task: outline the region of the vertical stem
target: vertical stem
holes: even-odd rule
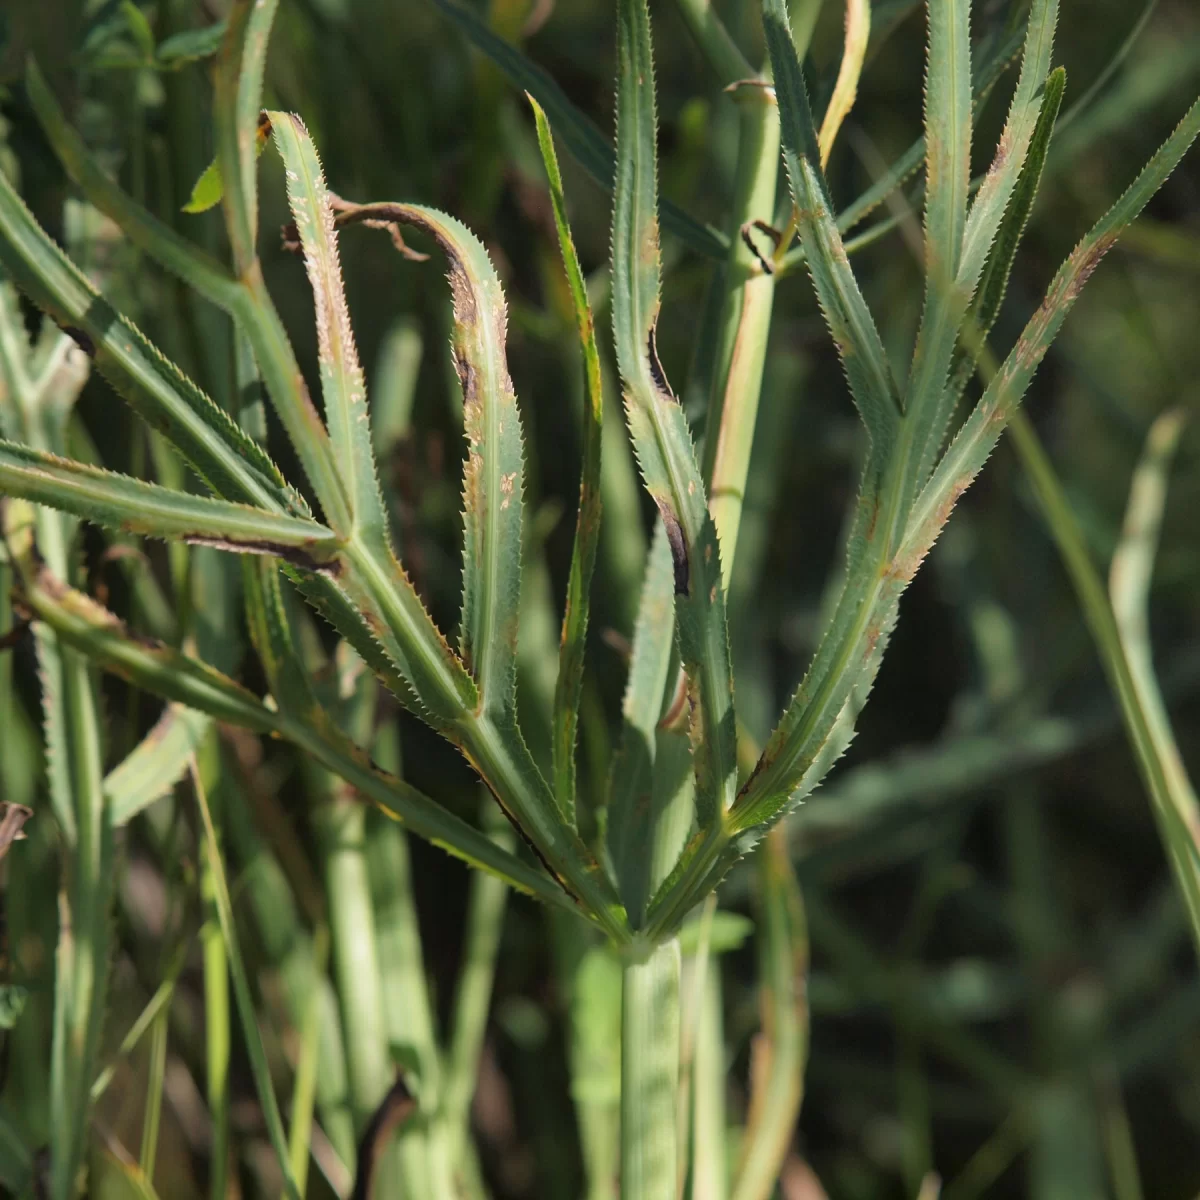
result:
[[[743,505],[751,448],[753,443],[775,288],[774,275],[763,271],[755,254],[741,236],[742,227],[757,218],[768,222],[773,218],[780,153],[780,133],[778,107],[768,88],[746,86],[735,92],[740,108],[738,157],[736,167],[737,190],[730,220],[731,243],[726,282],[728,290],[723,310],[721,333],[709,401],[703,468],[709,487],[709,505],[718,532],[724,580],[728,586]]]
[[[481,872],[472,872],[470,884],[464,960],[455,997],[451,1041],[448,1053],[444,1107],[450,1127],[450,1135],[461,1152],[467,1140],[468,1114],[474,1090],[490,1005],[496,962],[507,904],[508,887],[495,877]],[[512,832],[494,805],[485,796],[484,821],[491,825],[490,836],[503,845],[512,845]]]
[[[363,1128],[393,1082],[376,949],[375,925],[365,851],[365,805],[337,794],[320,809],[317,820],[323,858],[326,889],[329,904],[334,966],[346,1044],[351,1102],[357,1133]]]
[[[212,1122],[212,1138],[209,1175],[209,1194],[212,1200],[223,1200],[227,1193],[229,1142],[229,1070],[231,1047],[231,1029],[227,954],[216,905],[216,886],[208,857],[202,855],[200,877],[201,898],[205,915],[205,923],[201,930],[204,984],[207,1099]],[[214,730],[204,744],[199,765],[206,788],[215,796],[221,770],[220,753]]]
[[[714,957],[709,960],[700,985],[700,1010],[693,1066],[694,1105],[693,1110],[692,1200],[725,1200],[728,1194],[728,1167],[726,1151],[726,1121],[725,1098],[726,1074],[720,962]]]
[[[677,1097],[679,1070],[680,1019],[679,996],[681,959],[678,940],[673,938],[653,948],[643,960],[623,965],[622,1007],[621,1200],[675,1200],[677,1192]]]

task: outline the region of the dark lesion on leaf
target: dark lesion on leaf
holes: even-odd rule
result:
[[[283,545],[267,541],[225,539],[203,534],[183,535],[183,540],[191,545],[207,547],[227,552],[259,555],[276,558],[290,565],[311,573],[321,574],[337,579],[343,574],[343,566],[339,557],[319,558],[300,547]]]
[[[690,575],[690,564],[687,544],[683,529],[673,510],[664,502],[658,500],[658,506],[665,528],[671,552],[674,577],[674,590],[676,595],[685,595],[689,593]]]
[[[88,333],[78,327],[67,325],[61,325],[62,332],[68,336],[90,358],[94,359],[96,355],[96,345]]]

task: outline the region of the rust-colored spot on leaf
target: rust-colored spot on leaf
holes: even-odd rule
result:
[[[1114,232],[1103,236],[1081,256],[1075,273],[1068,286],[1065,299],[1069,302],[1073,302],[1107,253],[1117,241],[1118,235]]]

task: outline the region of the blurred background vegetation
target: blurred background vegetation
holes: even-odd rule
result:
[[[1200,1192],[1200,975],[1145,794],[1078,605],[1014,453],[1003,443],[904,599],[899,627],[850,753],[786,828],[809,919],[811,1040],[802,1113],[779,1195],[813,1197],[805,1162],[833,1198],[915,1197],[931,1169],[945,1180],[944,1196],[1190,1198]],[[531,115],[524,99],[430,0],[283,0],[268,61],[267,102],[307,121],[334,191],[356,201],[398,198],[432,204],[463,219],[486,243],[510,297],[509,356],[526,430],[531,510],[526,627],[561,611],[580,471],[581,367]],[[1155,654],[1185,760],[1200,763],[1200,161],[1193,153],[1095,276],[1026,400],[1099,563],[1106,564],[1118,537],[1131,475],[1152,419],[1171,406],[1192,413],[1171,480],[1151,607]],[[221,254],[221,218],[180,212],[212,152],[208,64],[154,70],[146,46],[221,18],[220,0],[157,0],[144,4],[11,0],[0,11],[1,153],[37,218],[103,280],[106,292],[218,399],[234,386],[233,360],[214,360],[197,331],[221,322],[78,201],[31,114],[21,80],[32,52],[75,126],[126,188],[188,236]],[[803,271],[780,283],[730,609],[741,720],[761,740],[807,665],[854,478],[859,439],[841,371]],[[1163,139],[1200,87],[1200,8],[1191,0],[1063,0],[1057,58],[1068,70],[1065,111],[995,339],[1009,346],[1060,261]],[[378,235],[347,233],[341,241],[348,296],[399,503],[406,564],[444,630],[457,621],[461,402],[449,359],[450,307],[438,264],[403,261]],[[102,1062],[173,968],[157,1180],[162,1197],[204,1195],[209,1151],[195,834],[179,811],[158,807],[129,827],[119,855],[112,990]],[[569,998],[553,939],[572,936],[533,902],[514,899],[505,919],[473,1118],[486,1180],[496,1197],[577,1197],[584,1184],[566,1048]],[[315,926],[322,906],[306,798],[323,786],[289,749],[235,737],[226,747],[242,804],[227,804],[227,847],[240,933],[278,1062],[292,1035],[280,996],[279,914]],[[20,1024],[0,1034],[3,1110],[36,1148],[54,1117],[37,1083],[49,1016],[56,885],[52,838],[36,819],[6,863],[7,973],[31,990]],[[669,0],[654,2],[663,193],[701,220],[719,221],[732,190],[736,121]],[[581,769],[602,780],[624,677],[622,653],[651,515],[632,485],[632,461],[612,419],[604,443],[610,495],[595,588]],[[924,23],[920,4],[880,0],[860,95],[829,166],[832,189],[844,205],[920,134]],[[604,131],[612,128],[615,17],[609,0],[490,0],[475,11],[547,72]],[[435,1006],[446,1015],[463,955],[468,872],[436,849],[412,843],[413,878]],[[16,699],[0,717],[0,798],[39,808],[43,787],[33,652],[26,640],[0,660]],[[904,223],[855,259],[886,344],[902,359],[916,329],[920,277]],[[268,282],[310,380],[317,377],[310,296],[301,264],[272,233],[288,219],[281,172],[263,171],[261,248]],[[732,936],[722,958],[730,1124],[744,1123],[760,993],[753,942]],[[474,817],[479,788],[453,751],[407,715],[385,707],[379,716],[412,783]],[[669,237],[660,352],[672,379],[686,380],[711,264]],[[606,342],[609,194],[562,154],[573,225]],[[142,428],[98,377],[84,391],[79,425],[108,465],[145,475],[150,448]],[[100,1142],[137,1147],[152,1059],[149,1039],[118,1063],[95,1120]],[[262,1122],[235,1027],[232,1116],[244,1195],[267,1186]],[[156,619],[117,556],[91,534],[82,542],[90,588],[145,629]],[[107,678],[103,686],[109,764],[131,749],[154,716],[154,704]],[[826,0],[806,66],[827,96],[841,53],[842,5]],[[763,59],[756,3],[716,3],[752,63]],[[754,872],[745,865],[722,888],[721,907],[755,917]],[[996,144],[1011,75],[980,116],[979,146]],[[246,880],[268,870],[281,896],[252,905]],[[535,653],[522,681],[525,696],[554,687]],[[975,0],[975,27],[1005,16],[1001,0]],[[178,564],[158,546],[147,562],[163,581]],[[294,478],[281,437],[271,447]]]

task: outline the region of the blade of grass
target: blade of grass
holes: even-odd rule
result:
[[[653,887],[650,876],[655,828],[659,814],[651,792],[657,743],[657,726],[664,707],[664,695],[672,662],[670,633],[673,625],[673,579],[670,550],[664,525],[658,522],[647,562],[622,709],[622,729],[609,780],[607,806],[607,841],[618,882],[618,888],[634,929],[641,927]]]
[[[367,850],[390,1054],[411,1082],[420,1110],[426,1116],[421,1132],[407,1132],[401,1140],[401,1169],[410,1191],[415,1187],[452,1191],[457,1160],[452,1159],[441,1108],[443,1073],[415,900],[408,840],[402,828],[376,812],[368,816]],[[380,763],[399,775],[398,743],[391,725],[388,748],[377,738],[375,754]]]
[[[152,1182],[154,1174],[158,1145],[168,1038],[168,1027],[165,1012],[159,1014],[151,1027],[149,1058],[147,1066],[146,1099],[143,1120],[142,1139],[138,1165],[145,1179]]]
[[[628,422],[644,478],[663,519],[672,553],[680,654],[688,680],[690,711],[689,728],[696,782],[697,817],[702,831],[718,830],[732,798],[736,780],[732,683],[719,545],[685,417],[662,372],[654,346],[660,300],[660,265],[656,208],[656,121],[649,17],[644,0],[622,0],[618,7],[618,150],[613,223],[613,326],[619,368],[626,388]]]
[[[1155,672],[1149,632],[1148,598],[1166,498],[1168,472],[1186,421],[1182,410],[1171,410],[1157,418],[1149,431],[1143,455],[1132,481],[1122,536],[1109,568],[1109,597],[1137,693],[1168,782],[1171,798],[1187,828],[1200,832],[1197,797],[1183,763]]]
[[[553,137],[544,111],[532,97],[528,97],[535,116],[539,146],[549,182],[559,243],[575,314],[584,362],[586,389],[583,422],[583,455],[579,504],[562,629],[553,715],[554,792],[567,820],[575,824],[576,748],[586,640],[590,609],[590,593],[602,515],[601,486],[601,460],[604,394],[592,312],[570,229]]]
[[[735,43],[710,0],[676,0],[676,5],[717,81],[723,88],[755,77],[754,71]]]
[[[1200,866],[1195,795],[1184,772],[1153,675],[1147,647],[1136,614],[1144,608],[1148,566],[1153,556],[1153,540],[1141,546],[1126,539],[1113,565],[1116,585],[1112,605],[1090,556],[1083,533],[1049,459],[1028,418],[1016,412],[1010,425],[1013,441],[1073,585],[1104,668],[1119,701],[1128,736],[1153,806],[1179,891],[1189,915],[1193,937],[1200,951]],[[1139,493],[1163,471],[1162,446],[1153,448],[1134,489]],[[1158,499],[1151,494],[1149,511],[1139,510],[1146,502],[1141,494],[1130,497],[1137,519],[1154,521],[1153,508]],[[1169,444],[1170,424],[1165,427]]]
[[[593,122],[570,101],[555,80],[547,73],[492,31],[486,22],[469,9],[453,0],[432,0],[433,4],[454,23],[475,47],[492,61],[515,87],[535,98],[543,108],[573,158],[603,187],[611,187],[616,159],[611,146]],[[702,225],[668,200],[661,205],[662,221],[668,229],[698,253],[715,258],[723,258],[728,248],[726,239],[716,231]]]
[[[300,1194],[292,1171],[285,1132],[274,1091],[247,975],[238,945],[232,907],[213,820],[200,774],[193,759],[191,766],[191,780],[203,829],[205,850],[213,886],[213,898],[226,951],[235,998],[254,1080],[270,1142],[283,1177],[284,1194],[291,1200],[300,1200]]]
[[[177,704],[167,704],[159,720],[131,752],[105,776],[104,789],[111,808],[114,827],[120,828],[151,804],[170,792],[186,772],[189,757],[196,752],[213,725],[207,715]]]
[[[268,43],[279,0],[234,0],[226,19],[226,31],[217,58],[214,82],[214,109],[217,162],[223,184],[222,200],[236,275],[241,278],[255,267],[258,215],[256,159],[258,128]]]
[[[1030,142],[1027,158],[998,232],[961,334],[960,360],[952,376],[951,388],[955,391],[955,402],[964,389],[975,364],[970,348],[971,344],[986,337],[995,321],[1005,294],[1013,263],[1031,213],[1055,128],[1066,81],[1065,69],[1059,67],[1047,79],[1037,124]]]
[[[870,36],[871,13],[870,0],[846,0],[844,50],[834,90],[821,123],[818,140],[822,169],[826,165],[838,132],[854,103]]]
[[[320,1057],[322,1004],[320,989],[313,989],[308,996],[303,1018],[299,1028],[300,1046],[293,1087],[289,1136],[289,1157],[293,1174],[301,1197],[306,1195],[310,1150]],[[319,977],[324,975],[328,961],[329,939],[328,927],[323,924],[316,929],[313,940],[315,973]]]
[[[733,1200],[769,1200],[788,1153],[800,1108],[808,1049],[809,1019],[805,982],[808,965],[808,942],[802,896],[788,854],[785,829],[776,826],[756,858],[759,893],[759,953],[760,999],[763,1030],[752,1048],[750,1113],[733,1191]]]
[[[239,504],[181,492],[0,440],[0,491],[88,518],[96,523],[125,532],[161,538],[182,540],[318,563],[329,561],[337,552],[339,543],[332,531],[314,521]]]
[[[941,322],[929,321],[928,340],[919,339],[907,404],[919,406],[917,421],[912,435],[917,452],[903,486],[907,502],[927,479],[940,450],[957,398],[945,385],[954,352],[954,341],[1010,208],[1022,177],[1036,185],[1037,174],[1023,174],[1044,103],[1058,11],[1058,0],[1037,0],[1030,12],[1019,79],[997,154],[975,197],[961,235],[961,255],[953,263],[951,279],[938,284],[946,292],[936,312]],[[1009,229],[1016,229],[1016,222],[1008,222]]]
[[[459,1162],[470,1152],[470,1113],[484,1042],[509,893],[499,880],[477,873],[470,879],[463,957],[455,992],[445,1068],[443,1102],[451,1145],[452,1161]],[[494,808],[484,809],[484,819],[491,837],[501,846],[511,849],[513,842],[512,830],[494,816]]]
[[[364,533],[373,541],[387,541],[386,519],[375,467],[364,376],[359,362],[343,286],[332,205],[316,150],[301,119],[291,113],[267,112],[274,142],[284,163],[289,203],[304,255],[306,268],[314,298],[322,392],[331,442],[349,502],[354,531]]]
[[[914,447],[901,467],[899,509],[903,513],[924,476],[927,445],[940,442],[946,425],[940,413],[958,333],[974,283],[958,285],[963,261],[969,184],[972,128],[970,76],[969,0],[934,0],[928,6],[929,25],[925,113],[926,146],[924,252],[925,298],[912,362],[904,394],[904,448]],[[1023,144],[1013,151],[1024,156]],[[1011,177],[1015,184],[1019,163]]]
[[[709,388],[702,469],[721,552],[722,575],[726,589],[732,576],[758,410],[773,308],[776,274],[763,269],[759,255],[746,243],[755,220],[773,220],[779,167],[779,108],[766,87],[751,86],[738,89],[732,94],[738,105],[738,155],[735,167],[736,184],[730,217],[731,247],[724,271],[713,287],[722,288],[712,378]]]
[[[277,858],[253,824],[250,798],[244,794],[234,771],[227,769],[223,783],[230,790],[225,812],[231,861],[238,865],[243,897],[253,914],[266,965],[279,972],[293,1026],[304,1027],[312,999],[319,1005],[318,1063],[316,1099],[323,1130],[346,1178],[351,1178],[355,1152],[355,1133],[349,1108],[346,1060],[337,1001],[327,974],[327,964],[320,961],[315,937],[311,937],[298,909],[298,889],[294,891]],[[326,924],[322,911],[305,903],[306,915],[319,929]]]
[[[212,1124],[212,1137],[209,1178],[210,1200],[222,1200],[226,1196],[230,1145],[230,1068],[232,1023],[230,1018],[228,953],[217,908],[216,883],[210,859],[206,854],[200,862],[200,895],[204,919],[200,932],[204,979],[205,1079],[206,1097]],[[215,793],[221,782],[220,748],[213,729],[188,764],[196,763],[207,790]]]

